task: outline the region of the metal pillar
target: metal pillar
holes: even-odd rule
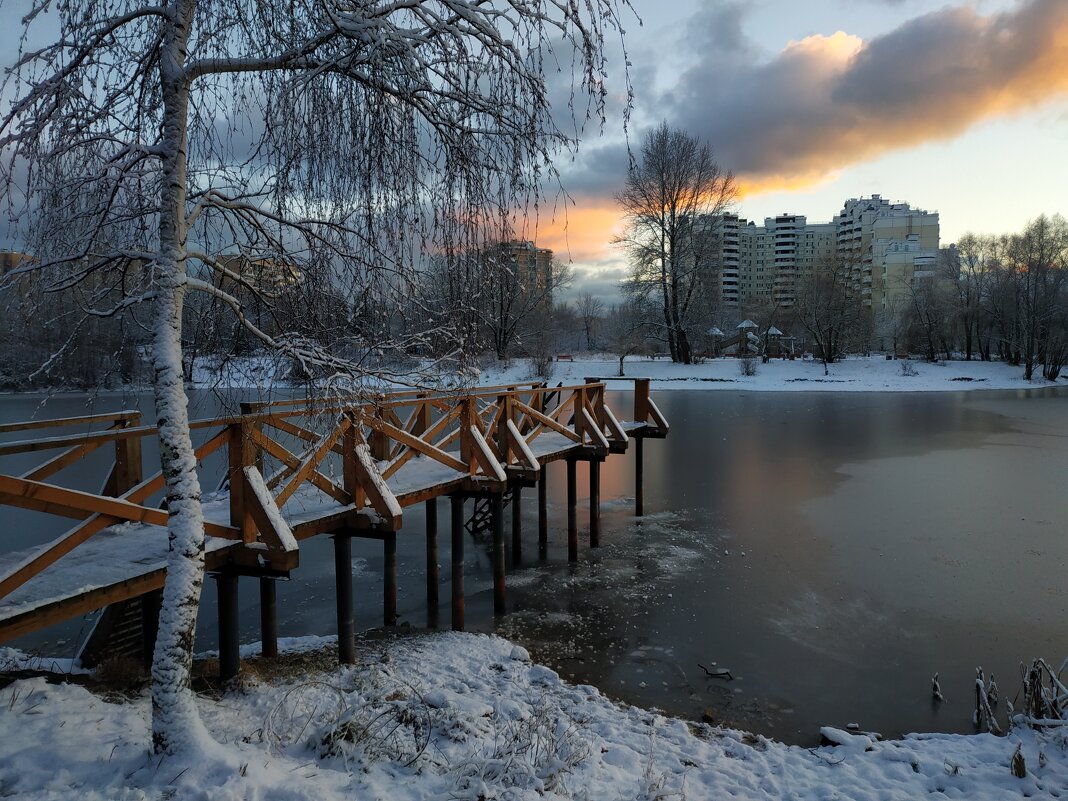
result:
[[[511,528],[512,550],[512,560],[513,566],[518,566],[522,564],[522,514],[521,510],[522,492],[522,486],[516,482],[512,488],[511,505],[512,503]]]
[[[237,677],[240,669],[238,601],[238,576],[228,573],[216,573],[215,577],[218,597],[219,667],[221,681],[225,683]]]
[[[384,576],[383,599],[383,626],[390,627],[395,626],[397,619],[397,600],[398,592],[397,569],[397,546],[395,533],[390,532],[383,538],[383,572]]]
[[[338,655],[340,664],[354,664],[356,660],[355,649],[355,627],[353,607],[353,593],[351,559],[351,537],[345,533],[333,534],[335,570],[338,641]]]
[[[464,498],[460,495],[452,495],[451,500],[451,534],[452,538],[451,551],[451,624],[453,630],[462,631],[464,627],[465,599],[464,588]]]
[[[259,582],[261,635],[261,656],[267,658],[272,658],[278,656],[278,641],[276,591],[276,580],[260,577]]]
[[[498,493],[493,495],[491,499],[493,544],[492,553],[494,614],[504,614],[506,610],[505,595],[505,556],[503,522],[503,495]]]
[[[635,441],[636,443],[635,458],[635,514],[639,517],[643,516],[644,497],[643,492],[643,450],[644,438],[638,436]]]
[[[589,464],[590,468],[590,546],[595,548],[600,546],[600,460],[592,459]]]
[[[547,502],[547,467],[541,467],[538,483],[538,527],[539,559],[546,559],[548,552],[548,525]]]
[[[567,482],[567,517],[568,559],[570,563],[578,560],[578,537],[576,507],[577,486],[576,477],[576,463],[574,459],[568,458],[566,462]]]
[[[438,544],[438,533],[437,500],[432,498],[426,502],[426,559],[427,563],[426,584],[427,622],[428,627],[436,627],[438,620],[440,575]]]

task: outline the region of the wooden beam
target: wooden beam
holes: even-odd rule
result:
[[[512,439],[513,445],[521,458],[531,470],[540,470],[541,466],[538,460],[534,455],[525,439],[513,421],[509,420],[507,423],[508,432]]]
[[[481,464],[487,477],[503,482],[507,482],[507,474],[494,455],[483,435],[476,426],[471,426],[470,433],[474,447],[473,454],[474,460]]]
[[[348,417],[343,417],[335,428],[322,437],[318,445],[310,449],[300,466],[278,494],[276,501],[279,507],[284,506],[286,502],[296,491],[302,483],[309,479],[311,473],[332,449],[334,444],[339,440],[353,423]]]
[[[583,428],[590,436],[591,440],[595,446],[605,451],[609,450],[609,442],[600,428],[591,416],[587,408],[583,406],[580,411],[578,417],[581,418],[584,424]]]
[[[302,464],[300,459],[286,448],[255,428],[252,432],[252,439],[260,448],[283,463],[291,471],[287,474],[281,474],[271,479],[270,486],[277,484],[287,476],[298,470]],[[325,476],[314,468],[308,475],[308,481],[335,500],[344,505],[351,503],[353,498],[346,490]]]
[[[94,514],[104,514],[124,521],[141,522],[154,525],[167,526],[168,515],[166,511],[138,505],[123,499],[112,498],[13,477],[0,475],[0,494],[5,502],[15,506],[43,511],[62,516],[84,519]],[[240,534],[236,528],[205,521],[205,534],[225,539],[240,539]]]
[[[528,415],[541,425],[534,429],[527,439],[528,443],[534,439],[540,432],[540,427],[545,427],[563,435],[576,442],[581,444],[582,439],[579,435],[556,420],[527,405],[516,402],[516,408]]]
[[[456,470],[467,472],[468,466],[454,456],[438,448],[434,445],[391,424],[380,420],[367,419],[363,421],[373,429],[442,464]]]
[[[264,420],[264,424],[282,431],[307,442],[316,443],[322,438],[314,432],[291,423],[289,421],[275,417],[271,417]],[[343,454],[343,448],[340,444],[336,444],[333,449],[334,453]]]
[[[105,441],[96,441],[88,443],[84,443],[61,453],[39,466],[25,473],[21,477],[28,480],[43,480],[59,472],[105,444]]]
[[[143,575],[116,584],[84,592],[77,596],[62,599],[38,606],[0,621],[0,643],[91,612],[114,603],[118,603],[163,587],[166,571],[161,568]]]
[[[6,423],[0,424],[0,434],[54,427],[61,427],[106,422],[126,421],[140,416],[140,412],[134,411],[123,411],[119,412],[73,417]]]
[[[94,515],[55,540],[35,551],[13,567],[0,578],[0,598],[4,597],[49,567],[100,531],[120,521],[114,517]]]
[[[388,486],[371,455],[369,447],[366,442],[357,442],[354,452],[354,464],[359,482],[366,493],[372,507],[383,519],[383,526],[391,530],[396,530],[400,527],[403,513],[401,505]]]
[[[246,466],[243,471],[243,479],[246,483],[245,501],[260,533],[262,541],[267,545],[267,561],[273,569],[283,571],[295,569],[299,564],[299,546],[292,532],[267,488],[259,471],[255,466]]]

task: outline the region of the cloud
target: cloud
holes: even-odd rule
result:
[[[844,32],[812,36],[788,45],[770,60],[741,62],[710,52],[680,78],[679,86],[671,92],[671,123],[711,141],[721,162],[735,171],[748,190],[793,187],[821,180],[842,167],[923,142],[953,138],[984,119],[1019,112],[1068,93],[1068,3],[1063,0],[1027,0],[1009,11],[983,17],[970,6],[952,6],[912,19],[890,32],[865,42]],[[697,17],[697,23],[710,23],[715,17]]]
[[[521,233],[526,236],[536,239],[539,246],[550,248],[562,262],[588,262],[601,258],[611,251],[609,243],[620,224],[620,213],[611,198],[603,199],[586,197],[577,199],[576,205],[557,209],[550,218],[539,220],[536,231],[528,230]]]

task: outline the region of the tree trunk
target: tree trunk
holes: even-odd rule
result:
[[[183,70],[195,0],[180,0],[175,6],[173,19],[167,24],[160,66],[164,105],[163,132],[163,179],[159,220],[158,287],[153,324],[154,391],[159,431],[160,458],[168,513],[168,546],[167,575],[152,668],[152,744],[157,754],[195,749],[206,737],[189,685],[196,620],[204,574],[204,530],[200,488],[188,420],[187,399],[184,391],[181,340],[182,312],[185,288],[185,224],[188,97],[189,88]]]
[[[687,334],[684,330],[679,330],[676,339],[677,353],[678,357],[677,361],[686,364],[692,364],[692,348],[689,342]]]

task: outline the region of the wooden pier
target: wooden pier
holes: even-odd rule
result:
[[[635,379],[633,411],[620,420],[605,403],[605,383],[589,378],[584,385],[551,387],[538,383],[479,388],[458,393],[395,392],[354,405],[293,400],[243,405],[238,416],[192,422],[199,468],[210,458],[222,464],[223,485],[204,499],[207,569],[219,585],[220,672],[225,680],[238,672],[237,582],[242,575],[259,579],[263,655],[277,653],[277,624],[274,581],[299,568],[300,541],[324,534],[334,539],[339,659],[348,663],[355,659],[351,537],[373,538],[383,543],[385,582],[382,620],[391,626],[397,617],[396,539],[406,507],[426,504],[426,592],[428,612],[436,616],[439,584],[437,498],[451,498],[451,623],[456,630],[464,627],[463,551],[466,531],[472,524],[491,534],[494,610],[505,610],[504,508],[510,501],[513,560],[521,558],[521,489],[537,485],[539,553],[544,558],[548,541],[546,463],[565,459],[567,464],[567,547],[569,561],[579,558],[576,465],[587,461],[590,473],[590,546],[599,544],[599,479],[601,462],[637,441],[636,513],[642,512],[642,440],[667,436],[669,426],[650,396],[648,379]],[[0,503],[79,521],[53,542],[24,552],[0,554],[0,643],[102,608],[107,610],[89,644],[103,642],[111,631],[124,631],[123,621],[138,620],[143,640],[153,637],[167,554],[166,510],[150,503],[164,488],[162,473],[146,477],[141,440],[156,437],[157,428],[141,425],[138,411],[0,425],[0,436],[24,431],[30,438],[0,443]],[[53,477],[102,448],[114,456],[100,492],[86,492],[56,484]],[[59,453],[17,475],[3,472],[3,456]],[[42,436],[44,428],[105,427],[89,433]],[[466,516],[466,500],[475,499],[472,517]],[[141,653],[150,654],[149,642],[141,642]]]

